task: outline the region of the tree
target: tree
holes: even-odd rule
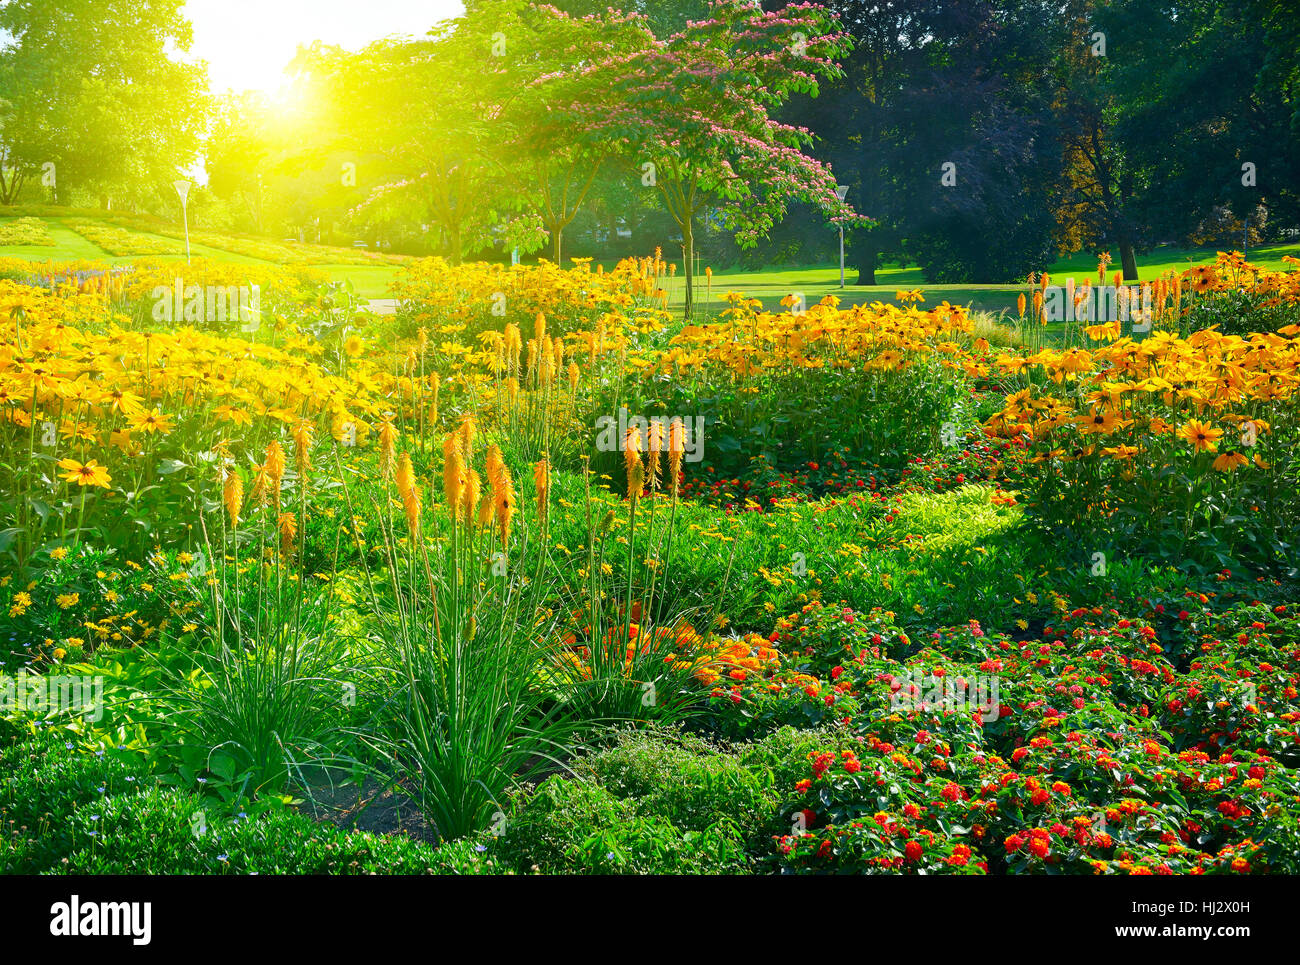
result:
[[[666,37],[685,29],[689,22],[706,19],[709,14],[710,0],[621,0],[616,5],[608,0],[557,0],[550,6],[574,18],[592,18],[603,19],[607,14],[620,12],[623,16],[634,15],[650,29],[654,36]],[[470,0],[466,7],[478,7],[482,1]]]
[[[1016,281],[1053,258],[1051,211],[1046,201],[1059,173],[1050,103],[1042,88],[1051,60],[1049,50],[1051,36],[1040,29],[1047,6],[1038,0],[1009,3],[968,0],[958,3],[936,3],[926,12],[925,67],[892,104],[891,186],[902,203],[894,208],[905,249],[920,263],[930,282],[972,281],[986,283]]]
[[[1054,40],[1052,4],[1039,0],[993,3],[986,0],[841,0],[830,7],[854,43],[841,77],[827,82],[816,102],[798,97],[786,112],[803,120],[822,138],[822,152],[849,188],[849,198],[871,214],[874,223],[849,233],[847,255],[859,271],[857,284],[874,285],[882,257],[908,254],[921,262],[930,281],[956,276],[989,281],[1013,278],[1050,255],[1050,217],[1043,204],[1057,170],[1050,108],[1044,93]],[[991,234],[1001,239],[996,247],[986,243]]]
[[[493,58],[490,39],[459,31],[450,22],[437,25],[427,39],[384,39],[353,53],[330,48],[306,53],[298,66],[312,76],[314,93],[330,126],[311,151],[372,156],[367,195],[353,210],[354,217],[385,220],[404,218],[433,225],[438,233],[438,249],[454,263],[492,243],[503,203],[509,205],[510,199],[496,194],[501,184],[496,164],[500,151],[498,118],[504,74]]]
[[[32,151],[29,144],[23,144],[23,132],[15,126],[16,114],[12,101],[0,99],[0,204],[9,205],[16,203],[21,195],[29,177],[34,173],[35,164],[27,158],[41,155],[40,151]],[[16,78],[6,76],[6,63],[0,57],[0,89],[15,95]]]
[[[1100,79],[1111,114],[1111,133],[1132,180],[1133,219],[1150,227],[1158,240],[1187,239],[1208,221],[1220,219],[1225,208],[1238,225],[1263,206],[1273,218],[1300,216],[1300,112],[1291,98],[1297,73],[1295,47],[1276,46],[1295,36],[1294,18],[1279,15],[1286,5],[1244,0],[1114,0],[1096,11],[1098,26],[1112,41]]]
[[[183,64],[172,58],[171,50],[188,50],[192,30],[180,11],[184,0],[9,0],[0,7],[0,27],[11,39],[0,54],[0,98],[7,102],[1,135],[0,160],[20,178],[51,164],[59,201],[67,199],[70,191],[97,192],[106,205],[113,193],[137,203],[158,198],[158,189],[196,157],[206,116],[206,69],[201,65]]]
[[[237,225],[256,233],[269,233],[270,227],[267,216],[267,178],[275,159],[282,149],[276,133],[282,129],[267,106],[263,95],[255,91],[231,95],[221,101],[216,110],[205,153],[209,189],[218,197],[227,200],[240,215]]]
[[[842,76],[827,79],[816,99],[797,95],[782,114],[787,119],[797,118],[819,136],[822,156],[833,166],[855,206],[871,213],[872,223],[851,232],[847,238],[847,256],[859,272],[857,285],[875,285],[878,262],[883,254],[901,249],[900,221],[907,204],[891,173],[903,166],[903,147],[893,135],[895,106],[908,85],[917,81],[926,62],[925,45],[929,37],[930,4],[905,0],[888,0],[879,3],[841,2],[830,5],[836,19],[852,40],[852,50],[842,60]],[[764,6],[775,10],[778,3],[768,2]]]
[[[551,79],[547,96],[574,125],[615,146],[644,187],[654,189],[681,231],[686,284],[686,315],[693,313],[693,261],[696,218],[708,207],[743,246],[767,234],[794,199],[815,203],[833,218],[853,222],[859,218],[835,197],[835,180],[828,167],[802,152],[813,140],[808,130],[779,122],[771,115],[796,92],[816,93],[819,78],[839,75],[835,59],[847,50],[846,40],[823,8],[803,5],[768,13],[743,0],[716,0],[705,20],[693,21],[677,33],[659,40],[645,24],[640,42],[632,53],[603,54],[576,72]],[[585,93],[595,89],[606,93],[594,101]]]
[[[533,5],[525,0],[482,0],[470,5],[466,16],[456,23],[457,43],[475,42],[472,38],[488,38],[504,75],[498,87],[503,100],[495,112],[498,134],[494,141],[502,145],[498,160],[503,175],[519,193],[523,208],[537,217],[550,240],[552,261],[561,263],[564,233],[587,201],[615,147],[562,108],[564,104],[591,102],[602,96],[581,68],[595,60],[621,56],[635,50],[645,37],[639,21],[611,9],[574,18],[554,7]],[[563,97],[553,96],[563,86]]]
[[[1063,175],[1053,203],[1057,222],[1057,241],[1062,252],[1074,252],[1088,245],[1118,248],[1124,280],[1137,281],[1136,251],[1151,243],[1150,222],[1144,223],[1138,214],[1143,178],[1114,127],[1122,104],[1131,95],[1110,82],[1113,59],[1133,57],[1135,36],[1117,32],[1103,19],[1098,0],[1068,0],[1061,18],[1067,29],[1059,44],[1053,108],[1059,121]]]

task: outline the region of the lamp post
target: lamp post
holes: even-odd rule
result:
[[[845,265],[844,242],[844,229],[842,223],[839,227],[840,282],[839,286],[841,290],[845,288]],[[837,198],[840,202],[844,202],[849,189],[847,185],[837,185],[835,190]]]
[[[191,181],[181,179],[173,182],[173,186],[179,195],[182,205],[186,247],[186,252],[187,264],[190,264],[190,243],[188,233],[187,204],[188,193],[191,186]]]

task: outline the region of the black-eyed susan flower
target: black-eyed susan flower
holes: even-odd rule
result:
[[[95,486],[103,488],[110,488],[111,477],[106,467],[99,465],[93,459],[84,464],[68,457],[58,461],[58,468],[63,470],[62,478],[71,483],[75,483],[79,486]]]
[[[1242,453],[1234,450],[1219,454],[1212,463],[1212,468],[1220,472],[1229,473],[1249,463],[1249,459]]]
[[[1198,451],[1214,452],[1217,447],[1217,441],[1223,436],[1223,431],[1196,419],[1192,419],[1179,428],[1177,435]]]

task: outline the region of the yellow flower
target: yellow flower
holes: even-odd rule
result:
[[[1119,420],[1117,414],[1111,410],[1099,411],[1095,406],[1088,415],[1078,420],[1076,424],[1082,434],[1109,434],[1113,432]]]
[[[466,476],[464,458],[462,447],[462,433],[458,431],[447,435],[444,440],[443,448],[444,464],[443,477],[445,498],[450,513],[455,520],[460,514],[461,501],[465,493]]]
[[[492,484],[492,501],[495,508],[496,520],[503,549],[508,547],[511,524],[515,511],[515,492],[509,470],[502,464],[498,466],[496,478]]]
[[[1193,419],[1184,424],[1178,431],[1178,436],[1191,445],[1198,451],[1214,452],[1217,447],[1217,441],[1223,435],[1222,431],[1198,420]]]
[[[237,527],[243,502],[243,485],[242,480],[237,471],[232,468],[227,468],[223,490],[223,502],[228,514],[230,525],[232,529]]]
[[[138,430],[150,434],[154,433],[169,434],[173,427],[169,417],[163,414],[156,409],[151,412],[138,417],[132,426],[132,430]]]
[[[107,397],[111,408],[129,417],[137,415],[142,409],[142,401],[139,397],[128,391],[120,388],[114,388],[108,392]]]
[[[61,594],[56,599],[56,603],[60,609],[66,610],[78,604],[79,600],[79,594],[74,592],[69,594]]]
[[[217,419],[230,422],[236,425],[248,426],[252,424],[252,416],[245,410],[228,405],[222,405],[217,407],[213,410],[213,414]]]
[[[1084,331],[1088,338],[1095,341],[1113,341],[1120,337],[1120,323],[1117,321],[1084,327]]]
[[[97,486],[108,489],[111,479],[106,467],[100,466],[93,460],[84,464],[72,459],[66,458],[58,462],[58,467],[64,471],[62,478],[69,482],[74,482],[81,486]]]
[[[386,480],[392,472],[396,453],[397,431],[391,420],[386,419],[381,423],[378,435],[380,451],[379,458],[381,476]],[[432,421],[436,422],[436,416]]]
[[[1227,473],[1233,472],[1238,468],[1249,463],[1249,461],[1245,455],[1237,451],[1230,451],[1219,454],[1213,462],[1212,466],[1214,470]]]
[[[282,445],[276,440],[272,440],[268,445],[266,452],[265,467],[272,490],[278,492],[287,467],[287,461]]]
[[[415,482],[415,475],[409,453],[403,452],[400,457],[395,475],[395,481],[403,506],[409,531],[412,536],[418,536],[420,531],[420,494]]]
[[[311,467],[310,460],[310,450],[313,440],[313,425],[307,420],[299,420],[295,425],[292,431],[295,447],[295,453],[296,467],[299,475],[305,477]]]
[[[537,462],[534,468],[534,481],[539,517],[545,520],[547,515],[551,476],[550,464],[545,454],[542,459]]]
[[[281,552],[286,555],[292,550],[293,541],[297,534],[297,519],[294,513],[286,512],[280,514],[277,520],[277,525],[281,539]]]

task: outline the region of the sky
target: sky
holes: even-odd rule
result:
[[[208,61],[210,85],[214,93],[251,89],[275,92],[284,81],[283,71],[300,44],[309,45],[315,40],[354,50],[380,38],[396,34],[422,35],[436,22],[461,15],[463,7],[459,0],[187,0],[183,11],[193,25],[194,41],[190,55]]]

